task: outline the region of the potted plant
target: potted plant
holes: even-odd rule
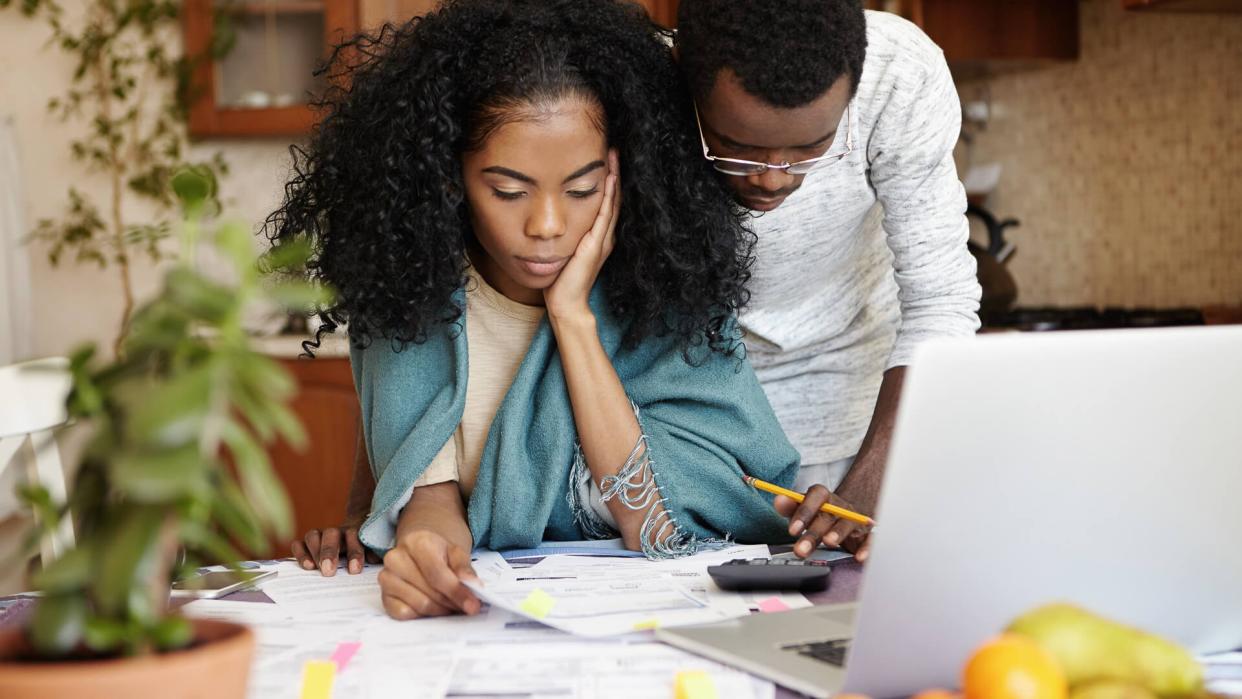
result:
[[[71,356],[73,387],[67,402],[71,417],[92,424],[93,433],[64,505],[56,506],[41,488],[26,488],[22,496],[36,511],[45,531],[71,515],[77,526],[77,545],[38,573],[32,582],[43,593],[26,628],[0,633],[0,696],[7,698],[195,696],[243,697],[254,640],[245,627],[183,618],[168,608],[170,580],[206,560],[239,561],[238,545],[258,550],[274,536],[288,538],[291,528],[289,504],[267,458],[264,444],[279,437],[296,446],[306,439],[298,421],[286,404],[296,388],[290,376],[275,362],[251,349],[241,323],[242,310],[260,298],[305,310],[325,301],[326,292],[279,272],[300,270],[310,250],[302,243],[273,248],[257,264],[249,233],[237,223],[219,226],[207,236],[232,268],[228,284],[210,279],[195,270],[194,257],[205,215],[215,207],[214,180],[206,170],[186,169],[174,175],[173,186],[185,212],[180,260],[166,273],[162,293],[135,313],[123,353],[110,363],[99,363],[91,346]]]

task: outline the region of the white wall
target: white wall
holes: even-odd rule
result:
[[[23,207],[27,224],[62,215],[71,183],[103,204],[108,185],[100,176],[86,174],[81,164],[71,160],[67,144],[83,127],[77,123],[59,123],[45,112],[46,101],[67,91],[73,65],[71,58],[48,42],[50,33],[40,21],[30,20],[11,7],[0,12],[0,119],[11,115],[20,153]],[[58,268],[50,267],[44,246],[33,243],[19,253],[29,256],[32,318],[31,357],[64,354],[83,341],[95,341],[108,348],[116,332],[122,307],[121,287],[116,270],[65,262]],[[222,182],[222,194],[230,217],[257,224],[279,201],[288,169],[287,138],[241,141],[210,141],[194,145],[193,156],[201,159],[221,150],[231,167],[231,175]],[[160,273],[147,259],[135,256],[134,281],[140,300],[156,292]],[[143,214],[143,207],[137,205],[126,208],[136,222]]]

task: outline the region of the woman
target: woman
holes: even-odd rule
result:
[[[310,273],[339,291],[326,316],[332,324],[348,322],[367,453],[376,479],[370,514],[361,528],[362,543],[386,556],[380,580],[386,610],[396,618],[476,611],[480,604],[464,586],[472,547],[527,547],[543,541],[621,536],[628,547],[654,557],[690,554],[705,540],[788,540],[783,520],[741,480],[743,473],[789,485],[799,462],[745,360],[732,314],[743,304],[753,241],[691,139],[693,121],[665,43],[638,6],[613,0],[451,0],[419,21],[353,44],[350,88],[329,95],[326,115],[307,152],[300,152],[285,203],[269,220],[269,234],[277,243],[310,235],[317,249]]]

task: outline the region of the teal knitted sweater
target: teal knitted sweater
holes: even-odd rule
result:
[[[692,553],[702,542],[729,538],[742,542],[788,541],[787,524],[772,508],[770,498],[744,484],[743,473],[790,487],[800,459],[784,434],[740,346],[731,354],[701,350],[691,366],[672,337],[651,337],[634,347],[623,344],[624,328],[608,310],[598,283],[590,298],[602,344],[636,410],[645,440],[647,464],[666,512],[653,528],[671,528],[667,548],[646,553],[664,555]],[[544,541],[617,536],[581,502],[576,485],[586,476],[566,384],[553,332],[544,318],[491,425],[467,511],[475,545],[497,550],[532,547]],[[351,363],[361,407],[366,448],[376,482],[371,512],[360,530],[363,543],[381,553],[394,546],[395,523],[391,513],[458,426],[463,413],[469,373],[465,317],[430,334],[425,342],[396,351],[391,342],[379,338],[364,349],[351,349]],[[464,310],[464,291],[459,290],[454,301]]]

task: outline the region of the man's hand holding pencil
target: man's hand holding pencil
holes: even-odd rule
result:
[[[789,535],[799,537],[794,547],[794,554],[801,558],[808,558],[821,542],[830,547],[839,547],[851,552],[859,562],[864,562],[869,554],[870,532],[875,523],[869,516],[860,513],[850,504],[822,485],[814,485],[803,495],[749,476],[743,476],[747,484],[758,489],[775,494],[774,507],[783,516],[790,519]]]

